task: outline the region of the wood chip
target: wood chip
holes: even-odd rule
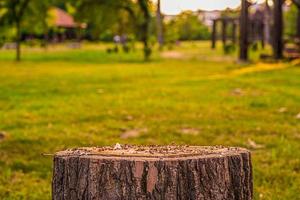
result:
[[[118,143],[114,146],[114,150],[121,150],[122,148],[122,146]]]

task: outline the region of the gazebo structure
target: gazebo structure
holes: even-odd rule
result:
[[[80,37],[80,31],[86,27],[86,25],[85,24],[76,22],[73,17],[70,14],[63,10],[59,8],[55,7],[52,7],[49,12],[51,13],[51,23],[53,28],[64,30],[64,33],[56,35],[55,33],[54,38],[60,37],[59,38],[60,40],[64,40],[66,38],[74,38],[79,39]]]
[[[221,23],[222,25],[222,40],[224,47],[227,43],[228,36],[227,34],[227,30],[228,26],[231,26],[231,39],[232,43],[236,43],[237,37],[237,32],[238,18],[225,17],[221,17],[213,20],[212,33],[212,48],[214,49],[216,48],[217,36],[217,27],[218,23]]]
[[[285,0],[273,0],[273,26],[272,39],[273,55],[275,59],[282,59],[283,57],[284,44],[283,39],[283,32],[284,28],[283,23],[283,7]],[[248,11],[251,4],[248,0],[240,0],[242,1],[241,6],[240,29],[240,54],[239,56],[240,60],[247,60],[248,58],[248,45],[249,43],[248,39],[249,15],[249,11]],[[292,2],[296,4],[298,8],[299,16],[297,22],[298,26],[297,28],[298,38],[300,35],[300,0],[292,0]],[[266,0],[266,6],[268,2],[268,1],[269,0]]]

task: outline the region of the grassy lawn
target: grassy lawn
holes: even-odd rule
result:
[[[152,144],[169,144],[173,142],[180,144],[241,146],[252,149],[253,155],[255,190],[255,199],[263,199],[294,200],[299,199],[300,177],[300,120],[296,117],[300,111],[300,68],[285,63],[277,64],[236,64],[234,56],[224,56],[220,49],[216,51],[210,50],[209,43],[203,42],[182,45],[159,56],[156,52],[153,61],[146,63],[142,62],[140,51],[127,54],[107,54],[104,48],[87,45],[80,50],[60,49],[51,48],[47,51],[25,49],[24,62],[16,63],[12,61],[14,54],[9,51],[0,51],[0,132],[5,132],[5,137],[0,140],[0,199],[28,199],[32,200],[50,199],[51,191],[52,156],[42,156],[43,153],[52,153],[70,147],[110,145],[117,143]]]

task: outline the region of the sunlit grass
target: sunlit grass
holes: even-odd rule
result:
[[[0,199],[50,199],[52,158],[40,155],[44,153],[51,154],[59,150],[71,147],[109,145],[116,143],[153,144],[167,144],[172,143],[196,145],[225,145],[246,147],[253,149],[253,161],[256,199],[299,199],[300,177],[300,120],[295,118],[300,111],[300,68],[286,64],[237,64],[235,57],[231,55],[224,56],[221,49],[212,52],[207,42],[184,43],[170,51],[181,52],[182,58],[160,58],[157,51],[152,61],[144,64],[140,50],[127,54],[107,54],[104,47],[88,44],[81,49],[50,50],[45,53],[41,50],[24,49],[24,62],[19,63],[13,62],[14,52],[0,51],[0,132],[6,132],[5,139],[0,142]],[[136,138],[120,139],[125,130],[145,130]],[[182,129],[190,129],[199,134],[183,133]],[[210,78],[221,75],[223,78]]]

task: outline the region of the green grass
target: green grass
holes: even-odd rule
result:
[[[217,145],[238,146],[251,148],[249,139],[264,147],[256,150],[252,144],[255,188],[255,199],[284,199],[291,200],[299,199],[300,177],[300,120],[295,117],[300,111],[300,68],[291,66],[286,69],[248,73],[242,75],[230,76],[232,71],[255,66],[255,64],[248,65],[236,64],[234,56],[224,56],[220,49],[211,51],[208,43],[203,43],[183,44],[173,50],[180,54],[172,58],[160,58],[156,52],[153,61],[144,64],[139,50],[128,54],[108,55],[103,48],[99,48],[89,45],[80,50],[65,50],[51,49],[47,51],[25,49],[24,62],[18,63],[12,61],[14,54],[9,51],[0,51],[0,130],[7,133],[5,139],[0,142],[0,199],[50,199],[51,189],[52,157],[42,156],[42,153],[51,153],[71,147],[110,145],[117,143],[152,144],[167,144],[172,143],[196,145]],[[126,130],[147,129],[148,131],[135,138],[120,139],[120,135]],[[182,129],[198,130],[198,135],[183,134]],[[286,112],[277,111],[284,107]]]

